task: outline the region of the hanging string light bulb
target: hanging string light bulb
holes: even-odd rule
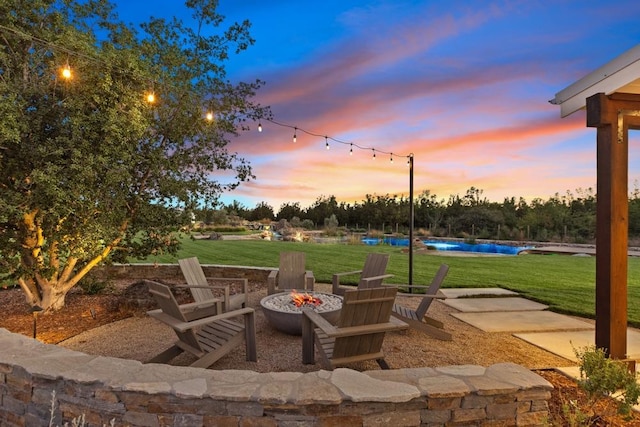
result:
[[[213,113],[209,111],[210,112],[207,112],[205,117],[207,121],[211,122],[212,120],[213,122],[214,117]]]
[[[72,77],[72,73],[69,65],[68,62],[67,63],[61,70],[61,76],[66,80],[70,80]]]
[[[156,97],[154,92],[152,91],[150,92],[148,92],[146,96],[146,101],[150,104],[152,104],[156,102]]]
[[[282,127],[293,129],[293,142],[297,142],[297,136],[298,132],[302,132],[308,135],[325,138],[325,146],[326,150],[330,150],[329,138],[337,143],[350,146],[349,155],[352,156],[354,147],[363,150],[372,150],[372,159],[376,159],[377,155],[376,151],[383,154],[388,154],[390,163],[394,163],[393,157],[395,153],[382,150],[376,150],[375,148],[363,146],[347,141],[343,141],[339,139],[318,133],[312,132],[299,127],[278,122],[272,119],[266,119],[267,121]],[[403,157],[407,157],[407,164],[411,164],[411,156],[400,156]],[[258,124],[258,132],[262,131],[261,120]]]

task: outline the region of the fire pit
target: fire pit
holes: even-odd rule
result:
[[[295,291],[290,292],[286,292],[265,296],[260,302],[264,314],[270,325],[282,332],[293,335],[301,335],[302,313],[302,307],[310,307],[331,323],[335,323],[338,319],[342,303],[342,297],[337,295],[319,292],[299,293]]]

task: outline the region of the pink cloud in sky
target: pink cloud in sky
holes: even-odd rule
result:
[[[263,73],[257,67],[255,75],[268,82],[256,97],[261,104],[271,106],[276,123],[262,121],[263,133],[253,130],[232,143],[232,148],[251,160],[258,180],[244,185],[225,197],[243,201],[249,208],[264,200],[277,210],[284,202],[298,202],[304,207],[311,205],[318,197],[334,195],[342,202],[361,202],[367,194],[409,196],[409,175],[405,156],[414,153],[414,196],[426,189],[442,198],[463,194],[472,186],[483,190],[484,197],[501,202],[504,197],[545,198],[582,188],[595,187],[595,130],[585,127],[584,112],[560,120],[559,108],[548,103],[555,93],[634,45],[640,37],[640,30],[623,8],[606,6],[595,1],[579,2],[571,0],[558,5],[523,2],[470,3],[430,2],[422,4],[383,1],[363,6],[350,1],[335,7],[334,21],[326,41],[322,38],[298,59],[285,61]],[[640,151],[636,143],[631,153],[630,183],[640,175]],[[593,16],[602,17],[597,34],[593,34]],[[640,12],[639,4],[626,1],[625,5]],[[296,143],[291,142],[294,130],[288,126],[298,127]],[[325,149],[325,135],[329,137],[330,150]],[[353,155],[349,155],[350,142],[354,144]]]

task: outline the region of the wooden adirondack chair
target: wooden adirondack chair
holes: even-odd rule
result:
[[[280,255],[279,269],[270,272],[267,282],[269,295],[276,293],[290,291],[294,289],[301,291],[313,291],[315,282],[315,279],[312,272],[305,269],[305,252],[281,252]]]
[[[197,257],[192,257],[178,260],[179,265],[194,299],[195,303],[202,304],[208,301],[212,301],[217,298],[214,294],[213,289],[220,289],[223,295],[221,312],[247,307],[248,299],[248,279],[244,278],[210,278],[218,282],[235,282],[240,284],[240,292],[230,294],[229,285],[209,285],[208,280]]]
[[[355,289],[352,287],[339,285],[342,277],[350,275],[360,275],[358,286],[359,289],[363,288],[380,287],[384,279],[392,277],[394,276],[390,274],[385,274],[389,258],[389,254],[371,253],[367,255],[363,269],[354,271],[338,273],[333,274],[332,279],[332,293],[339,295],[344,295],[345,291],[351,289]]]
[[[434,299],[445,299],[445,295],[440,292],[440,288],[449,270],[449,265],[442,264],[433,279],[430,285],[426,289],[426,293],[420,295],[422,299],[418,307],[414,310],[398,304],[394,304],[392,314],[399,319],[408,323],[410,327],[428,334],[436,338],[443,340],[452,340],[451,334],[445,331],[443,323],[426,315],[429,308]],[[422,286],[412,286],[412,288],[426,288]]]
[[[169,287],[163,284],[146,280],[145,282],[160,308],[148,312],[149,315],[171,327],[179,339],[171,346],[145,363],[166,363],[185,351],[195,355],[198,359],[189,366],[207,368],[245,341],[246,360],[251,361],[257,361],[254,309],[246,308],[215,315],[207,315],[208,309],[204,310],[204,317],[198,317],[197,310],[189,310],[191,316],[187,317],[176,300]],[[243,323],[238,321],[239,317],[244,319]]]
[[[382,345],[386,332],[403,330],[408,328],[407,324],[391,316],[392,307],[398,289],[390,287],[382,287],[357,290],[349,290],[345,292],[342,309],[337,323],[334,326],[310,308],[303,308],[302,327],[302,352],[303,364],[315,364],[315,344],[317,344],[323,364],[326,368],[331,370],[338,366],[356,362],[375,359],[383,370],[390,368],[385,360]]]

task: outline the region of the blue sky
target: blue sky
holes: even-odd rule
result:
[[[453,194],[463,195],[472,186],[483,190],[483,196],[500,203],[506,197],[543,198],[596,186],[595,129],[586,128],[584,111],[561,119],[559,108],[548,102],[556,93],[590,72],[640,43],[640,2],[627,0],[606,4],[602,1],[353,1],[347,0],[318,2],[221,0],[218,10],[230,21],[250,20],[255,44],[226,64],[231,81],[250,81],[258,78],[267,82],[255,100],[271,107],[277,122],[299,128],[296,144],[292,142],[293,129],[263,121],[261,134],[254,130],[233,141],[230,148],[251,162],[257,179],[224,196],[225,203],[234,199],[251,208],[263,200],[278,210],[283,202],[298,202],[306,208],[320,196],[334,196],[347,203],[362,202],[367,194],[409,196],[409,177],[405,156],[414,153],[414,195],[427,190],[444,200]],[[119,17],[132,23],[152,16],[190,18],[180,0],[117,1]],[[630,135],[629,189],[640,186],[640,138],[636,132]],[[330,149],[326,151],[324,135],[329,137]]]

